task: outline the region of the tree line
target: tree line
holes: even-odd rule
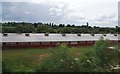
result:
[[[77,26],[73,24],[62,24],[48,23],[44,23],[38,22],[40,23],[35,23],[19,22],[6,22],[8,23],[4,22],[6,23],[0,23],[2,24],[2,28],[1,33],[74,33],[72,34],[77,33],[84,33],[82,34],[87,33],[96,33],[94,34],[107,33],[105,34],[109,33],[113,34],[118,33],[120,33],[120,27],[116,26],[117,27],[111,27],[113,28],[109,27],[103,27],[95,26],[93,27],[89,26],[89,24],[87,21],[86,25],[81,25],[83,26],[77,25]]]

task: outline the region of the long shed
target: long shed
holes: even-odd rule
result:
[[[94,45],[96,41],[98,41],[99,40],[101,36],[105,39],[109,39],[111,42],[112,43],[120,43],[120,38],[119,40],[120,35],[118,34],[79,34],[81,33],[77,34],[64,34],[66,33],[62,34],[46,33],[23,33],[19,34],[15,33],[0,33],[0,37],[2,37],[1,41],[0,39],[3,48],[14,47],[54,47],[61,43],[65,43],[69,46],[77,46],[90,45]]]

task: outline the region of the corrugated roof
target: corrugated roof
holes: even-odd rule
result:
[[[114,34],[106,34],[106,36],[104,36],[101,34],[96,34],[93,36],[90,35],[92,34],[81,34],[81,36],[77,36],[77,34],[66,34],[66,36],[62,36],[62,34],[49,34],[49,36],[45,36],[44,33],[30,33],[29,32],[30,36],[25,36],[25,33],[20,34],[12,33],[8,33],[8,36],[3,36],[1,32],[0,35],[2,38],[2,40],[0,40],[2,42],[50,42],[65,41],[94,41],[99,40],[102,35],[104,38],[105,39],[114,40],[118,40],[118,37],[120,37],[120,35],[117,34],[117,36],[114,36]]]

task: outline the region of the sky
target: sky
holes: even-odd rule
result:
[[[86,25],[87,21],[90,25],[90,26],[94,26],[109,27],[114,27],[118,25],[118,4],[119,0],[2,0],[2,5],[0,2],[0,7],[1,5],[2,9],[0,9],[1,12],[0,13],[2,16],[2,22],[14,21],[19,22],[39,22],[48,23],[50,22],[58,24],[62,23],[63,24],[69,24],[82,25]]]

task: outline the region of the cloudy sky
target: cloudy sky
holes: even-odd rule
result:
[[[14,21],[34,22],[52,22],[57,24],[61,23],[68,24],[83,25],[87,23],[85,22],[90,22],[88,23],[92,26],[100,26],[109,27],[113,27],[117,25],[118,25],[118,4],[119,0],[3,0],[2,3],[2,20],[3,22]]]

